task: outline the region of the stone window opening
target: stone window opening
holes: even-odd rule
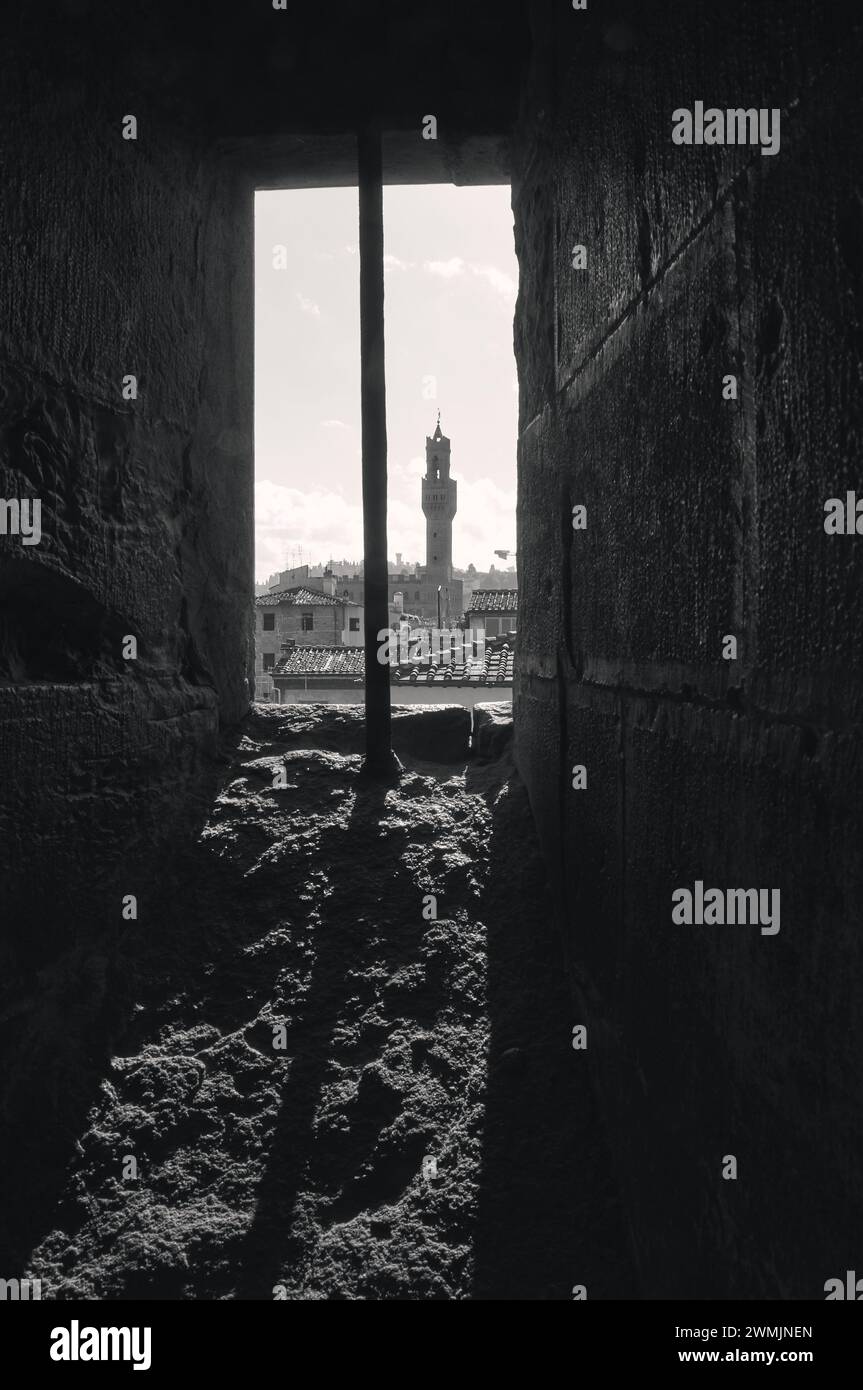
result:
[[[377,122],[371,121],[359,128],[351,151],[346,139],[343,150],[344,176],[330,177],[321,185],[308,165],[295,175],[274,175],[271,167],[264,182],[255,181],[259,192],[344,186],[357,188],[359,220],[359,257],[362,508],[364,528],[363,581],[357,592],[345,588],[342,595],[360,599],[365,608],[365,675],[366,763],[375,764],[385,779],[393,772],[390,732],[391,693],[386,672],[379,662],[369,661],[369,634],[389,623],[388,606],[392,597],[387,560],[386,502],[388,493],[384,343],[391,337],[384,321],[384,153],[396,137],[381,130]],[[502,165],[479,163],[464,182],[475,186],[508,185]],[[406,178],[393,158],[395,176],[386,183],[451,184],[463,181],[445,177]],[[332,630],[326,621],[315,625],[312,615],[303,614],[298,629],[304,634],[320,629],[316,640],[325,641]],[[446,479],[440,454],[432,454],[429,465],[429,480],[441,483]],[[448,492],[425,495],[436,511],[449,501]],[[436,593],[415,589],[414,602],[434,605]],[[342,633],[359,634],[362,622],[343,621]],[[443,561],[441,552],[433,552],[427,561],[437,569]],[[351,174],[352,152],[355,157],[353,180]],[[375,598],[381,610],[375,618]],[[436,530],[430,539],[441,539]],[[326,161],[328,176],[333,172]],[[378,572],[376,585],[371,577]]]

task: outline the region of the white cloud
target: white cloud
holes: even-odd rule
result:
[[[414,262],[407,262],[402,260],[393,254],[387,253],[383,258],[384,270],[405,270],[413,268],[415,264]]]
[[[315,317],[320,317],[321,312],[319,306],[313,301],[309,299],[298,291],[296,296],[301,309],[305,313]]]
[[[423,261],[423,269],[427,272],[448,279],[465,274],[465,263],[461,257],[454,257],[447,261]]]
[[[339,419],[324,419],[321,423],[322,428],[332,430],[343,431],[347,431],[351,428],[346,423]]]
[[[314,563],[332,554],[361,556],[363,551],[362,507],[351,503],[334,491],[304,491],[263,480],[255,484],[255,569],[259,579],[288,566],[288,555],[298,547],[311,553]]]
[[[494,559],[493,552],[496,548],[508,548],[514,550],[516,546],[516,491],[503,489],[488,477],[471,482],[460,478],[458,484],[458,509],[453,525],[453,549],[455,564],[465,566],[471,561],[483,570]]]
[[[517,293],[517,287],[515,282],[511,277],[490,264],[482,264],[470,263],[469,268],[473,275],[485,279],[492,288],[504,298],[514,304]]]
[[[363,555],[362,507],[332,490],[307,492],[263,480],[256,484],[256,574],[260,580],[289,565],[288,556],[299,547],[310,554],[313,564],[332,555]],[[459,479],[458,508],[453,527],[453,548],[455,564],[464,567],[471,561],[481,569],[496,561],[493,553],[496,548],[515,549],[515,490],[507,491],[486,477],[472,482]],[[423,559],[425,555],[425,522],[416,485],[417,464],[423,472],[421,459],[415,458],[391,471],[388,504],[388,550],[391,559],[397,551]]]
[[[426,272],[445,279],[454,279],[468,273],[487,282],[494,291],[506,300],[514,304],[517,292],[517,285],[513,278],[492,264],[486,263],[466,262],[460,257],[454,257],[445,261],[423,261],[423,268]]]
[[[425,459],[418,455],[410,458],[406,464],[398,461],[388,461],[388,476],[390,480],[396,480],[408,478],[412,479],[424,476],[426,468]]]

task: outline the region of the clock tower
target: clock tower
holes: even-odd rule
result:
[[[457,508],[457,482],[450,478],[450,440],[441,433],[439,411],[437,425],[433,437],[426,437],[426,473],[422,481],[422,508],[426,517],[426,575],[429,580],[448,587],[452,579],[452,524]]]

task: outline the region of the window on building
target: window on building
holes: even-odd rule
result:
[[[499,619],[494,617],[486,617],[485,622],[485,633],[486,637],[499,635]]]
[[[420,591],[416,589],[415,594],[415,600],[419,600],[420,598]]]
[[[263,670],[266,671],[272,670],[275,664],[275,653],[263,653]]]
[[[349,630],[352,632],[358,632],[360,627],[359,618],[355,617],[351,617],[349,620]]]
[[[274,631],[275,627],[275,612],[264,612],[262,626],[264,631]]]
[[[314,616],[312,612],[303,613],[301,617],[301,631],[312,631],[314,628]]]

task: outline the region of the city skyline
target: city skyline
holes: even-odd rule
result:
[[[453,477],[459,482],[459,510],[453,529],[453,563],[488,570],[499,548],[515,549],[517,386],[512,344],[512,323],[518,280],[508,187],[456,188],[448,185],[388,187],[384,190],[388,461],[388,553],[425,564],[425,524],[420,497],[425,437],[434,431],[440,409],[443,429],[452,440]],[[290,557],[301,549],[314,558],[299,563],[321,563],[331,554],[362,556],[357,201],[356,189],[324,189],[256,194],[256,583],[295,564]]]

